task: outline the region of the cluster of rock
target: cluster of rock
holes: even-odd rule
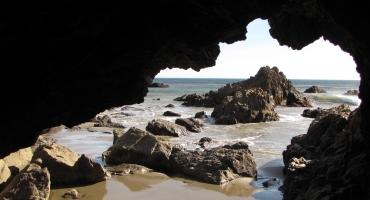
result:
[[[305,93],[327,93],[324,89],[320,88],[319,87],[314,85],[315,86],[312,86],[308,88],[303,92]]]
[[[50,192],[50,187],[51,183],[55,184],[66,183],[92,183],[106,180],[110,175],[101,165],[93,161],[84,155],[78,155],[68,148],[55,143],[51,140],[47,140],[41,136],[35,146],[19,150],[0,160],[0,199],[48,199]]]
[[[106,151],[102,155],[107,164],[116,164],[127,163],[143,165],[157,170],[183,173],[192,176],[209,183],[218,184],[223,184],[240,177],[255,177],[257,173],[256,166],[253,156],[246,143],[237,143],[233,145],[227,145],[202,151],[187,151],[182,146],[173,144],[159,136],[156,136],[147,131],[132,127],[125,133]]]
[[[153,87],[166,88],[171,87],[169,85],[161,83],[151,83],[151,84],[147,86],[149,87]]]
[[[265,67],[261,67],[257,74],[244,81],[231,84],[228,84],[217,91],[211,91],[202,95],[196,94],[184,95],[175,99],[177,101],[185,101],[184,105],[188,106],[207,107],[213,107],[215,108],[211,116],[216,118],[216,124],[227,124],[259,122],[270,121],[274,121],[278,120],[278,116],[274,111],[274,106],[283,104],[283,100],[287,100],[286,103],[287,106],[301,107],[312,107],[303,94],[297,91],[289,80],[287,80],[284,74],[276,67],[271,68],[267,66]]]
[[[361,143],[362,138],[355,135],[356,129],[353,128],[353,124],[357,124],[361,119],[357,110],[352,112],[347,104],[343,104],[331,109],[326,109],[304,110],[305,115],[311,117],[315,117],[306,134],[293,137],[291,143],[283,153],[283,160],[285,165],[284,172],[286,176],[282,189],[284,193],[284,199],[352,199],[351,196],[357,196],[351,192],[356,190],[359,196],[361,192],[367,193],[368,189],[368,185],[360,186],[354,183],[364,178],[356,176],[363,172],[367,166],[364,155],[359,155],[353,159],[349,159],[349,154],[359,148]]]

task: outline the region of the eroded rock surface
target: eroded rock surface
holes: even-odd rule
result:
[[[47,168],[42,168],[36,164],[30,164],[16,175],[13,180],[0,194],[0,199],[35,199],[39,200],[48,199],[50,194],[50,175]]]
[[[77,154],[68,148],[63,146],[56,143],[52,144],[39,146],[35,151],[32,160],[33,163],[37,163],[42,167],[46,167],[50,173],[52,183],[87,183],[103,181],[110,175],[106,172],[99,163],[94,162],[83,154],[81,155]]]
[[[271,121],[277,121],[279,118],[277,114],[274,110],[274,104],[271,100],[269,95],[266,94],[262,89],[258,88],[259,89],[250,89],[243,92],[237,91],[234,96],[225,97],[222,103],[216,106],[214,110],[211,115],[212,117],[216,118],[215,124],[226,124],[249,123],[253,123]]]
[[[100,117],[102,116],[97,116],[93,121],[97,123],[93,125],[95,126],[93,127],[103,127],[120,128],[125,128],[125,126],[119,123],[112,122],[111,117],[107,115],[103,115],[105,116]]]
[[[135,127],[131,127],[128,131],[118,138],[114,144],[104,152],[102,156],[105,160],[107,164],[119,164],[123,163],[138,164],[146,166],[155,169],[167,169],[168,161],[172,150],[172,146],[169,142],[146,131],[141,130]]]
[[[237,143],[233,145],[227,145],[202,151],[194,151],[190,152],[184,151],[175,151],[170,157],[171,167],[175,170],[200,179],[208,183],[217,184],[224,184],[239,177],[255,177],[257,173],[256,166],[254,159],[246,143]]]
[[[198,120],[194,118],[177,118],[175,121],[175,123],[181,126],[184,126],[187,130],[191,132],[195,132],[198,133],[202,131],[202,129],[203,123]]]

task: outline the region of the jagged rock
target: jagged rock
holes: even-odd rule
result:
[[[186,101],[186,99],[188,95],[186,94],[182,95],[181,97],[177,97],[173,100],[178,101]]]
[[[352,90],[348,90],[345,94],[344,92],[344,95],[358,95],[359,93],[359,91],[355,89],[350,89]]]
[[[316,117],[322,110],[323,109],[319,107],[316,109],[305,109],[302,114],[303,117],[313,118],[317,118]]]
[[[280,70],[276,67],[271,68],[269,66],[261,67],[257,73],[254,77],[252,76],[248,79],[244,81],[228,84],[218,89],[218,91],[211,91],[205,94],[201,95],[198,94],[184,95],[175,99],[181,101],[187,101],[183,105],[189,106],[208,107],[214,107],[222,103],[224,98],[228,96],[233,96],[238,91],[243,91],[248,90],[254,88],[260,88],[264,91],[266,91],[268,96],[272,96],[272,101],[274,105],[280,105],[284,99],[286,99],[289,91],[296,92],[296,90],[290,81],[285,77],[284,73],[279,71]]]
[[[314,85],[315,86],[312,86],[308,88],[303,92],[305,93],[327,93],[324,89],[320,88],[319,87]]]
[[[114,145],[110,147],[107,151],[103,152],[102,156],[107,164],[118,164],[125,163],[138,164],[146,166],[155,169],[167,169],[168,161],[172,150],[172,146],[169,142],[146,131],[144,131],[134,127],[131,127],[128,131],[118,138]]]
[[[325,197],[337,199],[339,195],[346,193],[346,188],[354,186],[345,181],[352,178],[346,177],[346,170],[342,171],[345,165],[348,171],[359,170],[358,166],[349,166],[345,153],[349,147],[353,150],[358,149],[349,143],[354,142],[349,131],[353,123],[357,123],[356,120],[357,110],[351,112],[348,105],[343,104],[330,109],[322,109],[312,122],[306,134],[293,137],[290,145],[287,146],[287,150],[283,152],[283,160],[285,165],[284,170],[286,177],[282,189],[284,193],[284,198],[289,200],[294,199],[307,199],[311,197],[318,199]]]
[[[63,146],[55,143],[48,145],[42,145],[37,148],[34,153],[32,160],[33,163],[38,163],[41,167],[45,167],[49,170],[51,177],[51,181],[54,183],[87,183],[103,181],[110,175],[106,172],[99,163],[94,162],[83,154],[79,155],[74,152],[68,148]]]
[[[3,158],[3,160],[7,165],[11,171],[13,176],[14,176],[20,171],[30,164],[33,154],[32,150],[30,147],[26,147],[28,148],[21,149],[16,152],[12,153],[8,156]]]
[[[195,151],[191,152],[179,151],[171,154],[170,161],[172,169],[197,178],[208,183],[217,184],[223,184],[240,177],[255,177],[257,173],[256,166],[252,155],[246,144],[237,144],[235,145],[206,149],[203,151]]]
[[[10,169],[9,169],[7,164],[1,159],[0,160],[0,192],[9,184],[12,179],[11,173]]]
[[[176,107],[172,104],[168,104],[168,105],[164,107],[170,108],[174,108]]]
[[[177,118],[175,121],[175,123],[181,126],[183,126],[189,131],[198,133],[202,131],[202,129],[203,123],[202,123],[194,118]]]
[[[157,119],[152,121],[147,123],[149,124],[146,126],[146,130],[150,132],[155,135],[164,135],[178,137],[185,136],[189,134],[186,128],[184,127],[168,121],[167,120]]]
[[[166,84],[160,83],[153,83],[147,86],[150,87],[154,87],[165,88],[169,88],[170,86]]]
[[[50,194],[50,175],[47,168],[42,168],[36,164],[30,164],[17,174],[12,181],[0,194],[0,199],[40,199],[48,199]]]
[[[223,102],[215,107],[211,115],[212,117],[216,118],[215,124],[226,124],[249,123],[253,123],[271,121],[276,121],[279,119],[278,114],[274,112],[273,103],[268,95],[262,89],[259,88],[255,89],[250,89],[244,92],[237,91],[234,96],[228,96],[224,98]]]
[[[288,94],[286,102],[286,105],[289,107],[312,107],[311,105],[305,96],[301,93],[297,91],[292,92],[291,90]]]
[[[205,111],[200,111],[202,112],[198,112],[195,114],[195,118],[199,118],[202,119],[209,117],[207,116]]]
[[[124,129],[114,129],[113,132],[113,143],[114,145],[115,141],[125,133]]]
[[[202,148],[206,148],[204,147],[208,146],[208,144],[213,140],[211,138],[207,137],[203,137],[199,140],[198,145]]]
[[[125,126],[119,123],[112,122],[111,117],[107,115],[105,115],[102,117],[98,116],[95,121],[96,122],[98,123],[94,124],[94,127],[103,127],[120,128],[125,128]]]
[[[164,116],[175,116],[180,117],[181,115],[181,114],[170,111],[165,111],[163,115]]]

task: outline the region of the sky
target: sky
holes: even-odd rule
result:
[[[273,39],[269,33],[269,26],[267,20],[256,19],[247,26],[248,33],[246,35],[248,39],[230,45],[222,43],[220,45],[221,52],[214,67],[202,69],[199,73],[193,70],[169,69],[162,70],[156,77],[161,78],[248,78],[255,75],[262,66],[278,67],[280,71],[284,73],[288,79],[317,79],[340,80],[360,80],[359,75],[355,69],[356,67],[352,57],[347,53],[342,51],[339,46],[335,46],[322,38],[305,47],[300,51],[292,49],[286,46],[280,46],[277,40]]]

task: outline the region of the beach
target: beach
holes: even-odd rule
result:
[[[295,108],[282,105],[275,108],[281,120],[275,122],[270,122],[246,124],[224,125],[215,125],[214,120],[209,116],[214,108],[192,107],[183,106],[181,102],[174,101],[173,99],[184,94],[203,93],[214,90],[228,83],[240,81],[236,79],[157,79],[153,81],[168,84],[171,88],[150,88],[144,103],[109,109],[97,116],[108,115],[112,117],[112,121],[123,124],[128,128],[135,127],[144,130],[149,121],[156,119],[165,119],[173,122],[177,117],[163,117],[163,112],[169,110],[181,114],[181,117],[194,117],[195,113],[205,111],[209,117],[203,120],[204,124],[203,131],[199,133],[193,133],[188,136],[170,139],[173,143],[182,145],[187,149],[193,150],[200,147],[195,144],[203,137],[209,137],[213,139],[210,148],[240,141],[246,142],[253,153],[258,170],[258,178],[257,182],[250,178],[242,178],[232,181],[226,185],[214,185],[201,182],[192,178],[181,175],[167,175],[157,172],[119,176],[114,174],[109,180],[91,185],[63,187],[52,186],[50,199],[60,199],[63,194],[71,188],[75,188],[88,199],[186,199],[190,198],[217,199],[282,199],[281,193],[278,189],[284,179],[282,171],[283,164],[281,155],[293,136],[306,133],[312,119],[301,116],[303,110],[308,108]],[[84,154],[104,166],[105,165],[100,155],[112,145],[113,136],[107,132],[112,132],[112,128],[99,127],[97,132],[88,132],[87,128],[92,127],[94,123],[87,123],[80,126],[80,130],[71,131],[66,128],[46,136],[54,138],[56,142],[69,148],[79,154]],[[301,80],[292,80],[293,84],[299,92],[313,85],[317,85],[328,92],[324,94],[305,94],[314,107],[329,108],[344,103],[349,104],[352,110],[358,107],[360,101],[357,96],[347,96],[342,94],[351,89],[358,89],[359,81]],[[272,178],[277,178],[277,184],[269,187],[263,187],[262,182]],[[169,104],[173,104],[175,108],[165,108]]]

